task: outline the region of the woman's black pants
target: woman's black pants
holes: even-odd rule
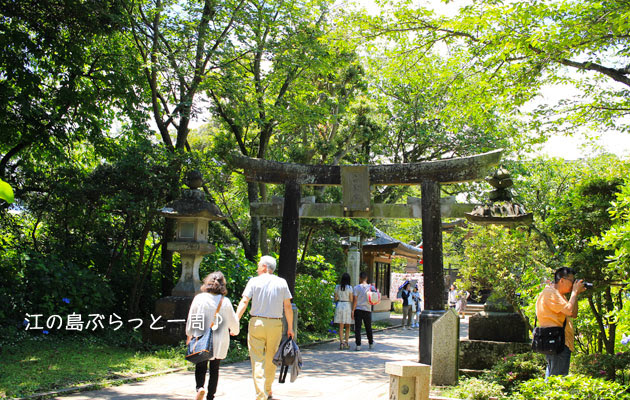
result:
[[[213,400],[216,390],[218,382],[219,374],[220,359],[215,359],[209,361],[198,363],[195,368],[196,389],[203,387],[205,383],[205,376],[209,366],[209,380],[207,394],[207,400]]]

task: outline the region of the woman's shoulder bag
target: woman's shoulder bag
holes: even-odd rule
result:
[[[219,311],[224,297],[222,296],[215,312],[210,326],[202,336],[192,338],[188,345],[185,359],[195,364],[209,360],[214,357],[213,346],[213,327],[217,314]]]

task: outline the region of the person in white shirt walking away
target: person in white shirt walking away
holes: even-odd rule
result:
[[[293,314],[291,302],[292,297],[285,279],[273,275],[276,268],[276,259],[270,256],[262,256],[258,264],[257,276],[248,281],[237,309],[237,315],[240,320],[246,309],[251,299],[252,303],[248,328],[248,345],[257,400],[265,400],[272,399],[272,384],[275,378],[276,366],[273,362],[273,358],[279,346],[282,336],[282,324],[283,308],[288,325],[287,336],[293,339]]]

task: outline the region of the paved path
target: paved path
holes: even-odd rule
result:
[[[276,380],[272,388],[274,399],[281,400],[299,399],[354,400],[382,400],[388,398],[389,378],[384,372],[385,362],[402,360],[417,361],[419,339],[417,329],[406,330],[395,328],[374,333],[375,347],[368,351],[366,339],[361,352],[354,351],[354,344],[351,338],[351,350],[338,350],[338,342],[326,343],[308,348],[302,349],[303,361],[303,371],[295,382],[280,384]],[[131,383],[99,390],[58,397],[58,399],[79,400],[131,400],[135,399],[192,400],[195,395],[194,373],[189,371],[182,371],[152,378],[143,381]],[[217,400],[243,400],[254,399],[254,390],[249,361],[221,366],[219,383],[216,396]],[[467,319],[461,323],[462,336],[467,330]],[[394,317],[391,321],[399,324],[401,320]]]

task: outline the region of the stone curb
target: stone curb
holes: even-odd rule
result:
[[[64,394],[69,394],[77,392],[81,392],[100,389],[105,387],[118,385],[138,381],[155,376],[178,372],[186,369],[189,367],[180,367],[171,369],[136,375],[128,377],[110,380],[100,383],[87,384],[78,386],[34,394],[26,397],[18,398],[16,400],[35,400],[51,398]],[[337,338],[308,343],[299,346],[302,348],[307,348],[337,341]],[[402,325],[395,325],[374,330],[373,332],[379,332],[402,327]]]

